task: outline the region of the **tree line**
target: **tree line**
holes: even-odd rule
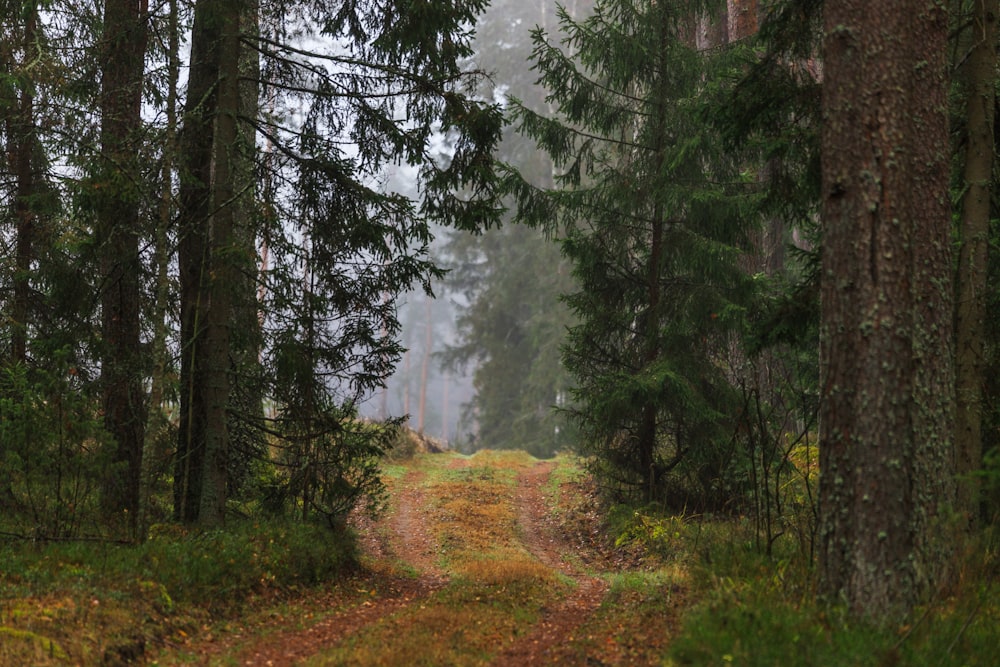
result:
[[[428,257],[431,221],[467,230],[487,229],[498,215],[489,163],[502,122],[499,108],[470,94],[483,74],[470,65],[472,27],[485,2],[403,4],[394,2],[290,3],[108,1],[100,4],[9,2],[3,8],[0,96],[4,150],[3,233],[6,244],[3,355],[2,503],[14,522],[48,538],[73,536],[100,526],[135,539],[150,522],[170,518],[190,524],[219,525],[231,500],[252,493],[273,507],[295,501],[304,516],[317,514],[333,521],[377,488],[376,461],[391,440],[393,423],[377,428],[356,419],[357,401],[383,382],[401,353],[394,299],[399,292],[429,284],[441,272]],[[402,163],[416,172],[419,200],[384,186],[385,168]],[[157,488],[169,486],[172,506],[163,508]]]

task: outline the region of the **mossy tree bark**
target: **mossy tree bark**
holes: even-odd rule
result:
[[[936,585],[948,554],[936,528],[941,506],[951,500],[953,415],[952,310],[946,66],[947,10],[937,0],[829,0],[825,5],[822,171],[824,239],[821,286],[821,408],[820,559],[823,593],[833,599],[843,599],[854,614],[881,620],[895,619],[908,611]]]

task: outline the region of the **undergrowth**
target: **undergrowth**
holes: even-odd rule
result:
[[[998,538],[995,532],[985,534],[965,554],[951,583],[928,604],[918,609],[902,624],[888,625],[858,620],[848,615],[842,606],[819,601],[816,592],[817,573],[812,562],[802,557],[801,546],[790,535],[775,541],[770,556],[758,550],[752,523],[733,517],[663,516],[622,506],[611,512],[610,524],[620,544],[641,545],[660,560],[662,569],[670,565],[689,571],[690,602],[663,659],[666,665],[743,665],[749,667],[799,666],[916,667],[967,667],[996,664],[996,647],[1000,645],[1000,561],[997,557]],[[647,596],[659,588],[650,582],[630,581],[635,573],[618,580],[617,588],[646,590]]]
[[[149,646],[171,636],[183,637],[196,630],[205,618],[238,614],[255,596],[281,594],[331,579],[355,561],[353,542],[348,534],[336,534],[318,525],[271,522],[255,523],[246,522],[209,532],[189,532],[172,525],[153,530],[151,539],[137,546],[90,542],[32,544],[20,542],[0,545],[0,665],[61,664],[67,659],[75,664],[114,664],[138,659]]]

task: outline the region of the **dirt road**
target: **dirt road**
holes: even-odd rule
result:
[[[595,514],[583,511],[578,472],[565,462],[542,462],[520,453],[481,453],[473,457],[446,455],[422,457],[389,477],[390,509],[378,523],[361,522],[358,528],[365,554],[363,571],[297,603],[189,643],[181,650],[161,655],[154,664],[255,665],[493,665],[498,667],[552,664],[578,665],[659,664],[658,656],[669,635],[673,616],[615,583],[622,577],[617,563],[585,536],[594,532]]]

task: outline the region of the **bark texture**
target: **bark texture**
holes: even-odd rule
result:
[[[231,394],[232,292],[238,282],[233,268],[238,250],[234,235],[238,189],[236,185],[240,92],[240,20],[243,4],[237,0],[199,0],[195,6],[191,66],[181,145],[181,237],[179,245],[181,304],[181,411],[175,477],[175,516],[182,521],[214,526],[224,521],[230,441],[228,414]]]
[[[38,143],[34,106],[35,102],[34,87],[26,83],[19,85],[17,99],[3,100],[11,109],[5,112],[7,133],[10,138],[8,153],[9,166],[15,182],[13,210],[16,234],[12,300],[10,309],[11,331],[11,362],[25,364],[28,360],[28,333],[32,317],[31,265],[35,257],[36,215],[31,204],[38,185],[32,162],[32,154]],[[37,4],[31,1],[24,6],[21,46],[24,54],[33,53],[40,35]],[[9,62],[11,69],[19,66]]]
[[[209,234],[212,211],[214,124],[218,103],[221,21],[217,0],[200,0],[196,3],[191,42],[190,69],[180,142],[180,216],[178,250],[181,328],[180,419],[175,465],[174,500],[175,519],[190,523],[199,520],[205,463],[205,433],[208,421],[205,370],[203,360],[208,348],[206,315],[210,302],[208,288],[211,275]]]
[[[829,0],[825,5],[822,167],[824,245],[822,258],[820,559],[823,593],[844,600],[855,614],[881,620],[903,615],[937,583],[947,556],[936,525],[941,506],[950,502],[953,418],[952,309],[945,52],[948,12],[936,0]]]

